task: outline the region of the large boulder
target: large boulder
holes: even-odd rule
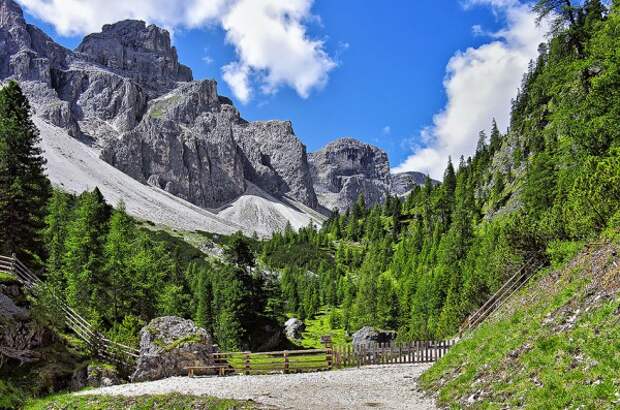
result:
[[[352,339],[352,343],[354,347],[363,346],[379,343],[389,343],[396,339],[396,332],[394,331],[377,329],[369,326],[365,326],[353,334]]]
[[[302,333],[305,329],[305,324],[300,320],[296,318],[289,318],[285,323],[285,332],[288,339],[292,340],[296,340],[301,339]]]
[[[167,316],[154,319],[140,331],[140,353],[135,371],[131,378],[132,382],[148,381],[187,374],[186,367],[197,366],[208,366],[213,364],[212,354],[217,350],[212,342],[212,338],[205,329],[197,327],[193,321],[171,316]]]
[[[87,386],[96,388],[99,387],[106,387],[121,384],[121,379],[116,368],[108,364],[96,363],[90,363],[86,370],[87,377],[86,382]]]

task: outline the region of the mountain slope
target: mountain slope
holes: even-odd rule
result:
[[[47,167],[49,179],[69,192],[78,193],[98,187],[108,202],[115,205],[121,198],[126,204],[128,213],[141,219],[183,230],[202,230],[216,233],[229,234],[240,230],[250,235],[255,231],[262,236],[268,235],[275,230],[283,229],[290,220],[295,228],[307,225],[311,220],[318,224],[322,223],[318,216],[311,217],[266,194],[256,187],[229,204],[218,214],[196,206],[161,189],[143,184],[125,174],[99,158],[96,151],[67,134],[65,130],[51,125],[35,116],[34,121],[41,132],[42,144],[48,162]],[[247,205],[254,203],[257,197],[261,198],[259,203],[253,206]],[[269,212],[270,217],[266,218],[261,216],[265,212]]]
[[[539,272],[539,279],[531,281],[527,287],[511,298],[505,306],[478,329],[459,343],[423,376],[423,384],[427,389],[438,392],[440,402],[453,408],[538,408],[553,409],[580,408],[612,409],[620,407],[620,274],[619,247],[617,243],[599,242],[585,248],[577,257],[561,268]]]

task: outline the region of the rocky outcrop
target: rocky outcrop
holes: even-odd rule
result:
[[[391,183],[390,192],[392,196],[402,197],[407,195],[412,190],[417,186],[423,186],[426,182],[427,176],[420,172],[412,172],[404,172],[400,173],[392,174],[391,179]],[[438,182],[432,179],[431,182],[434,185],[438,184]]]
[[[245,172],[247,179],[269,192],[278,195],[288,195],[300,202],[312,208],[317,208],[318,202],[314,189],[306,152],[306,148],[295,135],[290,121],[268,121],[262,122],[241,123],[234,128],[233,133],[235,139],[244,155]]]
[[[302,333],[305,329],[305,324],[300,320],[296,318],[290,318],[285,322],[284,326],[286,335],[289,340],[297,340],[301,339]]]
[[[99,387],[106,387],[121,384],[122,382],[117,370],[111,366],[106,364],[90,363],[86,370],[86,380],[85,385],[96,388]]]
[[[389,343],[396,339],[396,332],[394,331],[377,329],[369,326],[363,327],[352,335],[352,343],[354,347],[359,346],[363,346],[372,344],[377,343]]]
[[[319,151],[309,154],[309,163],[315,190],[320,204],[329,209],[347,210],[356,200],[363,193],[367,206],[383,202],[389,193],[390,189],[390,168],[387,154],[382,150],[376,147],[351,138],[341,138],[329,144]]]
[[[47,394],[58,391],[83,387],[82,383],[75,383],[76,378],[84,367],[83,358],[79,357],[72,349],[68,349],[63,339],[57,336],[50,324],[54,322],[54,316],[53,309],[42,310],[32,306],[26,292],[17,281],[3,274],[0,278],[0,378],[9,382],[16,381],[11,378],[18,374],[15,380],[20,384],[27,379],[29,392],[36,394],[43,393]]]
[[[212,342],[212,338],[205,329],[197,327],[193,321],[171,316],[155,318],[140,331],[140,353],[135,371],[131,377],[132,382],[156,380],[168,377],[186,375],[186,368],[192,366],[208,366],[213,364],[213,360],[210,354],[214,353],[216,349]]]
[[[156,97],[174,88],[177,81],[186,82],[191,81],[193,76],[190,68],[179,63],[176,48],[172,47],[169,32],[154,25],[147,26],[143,21],[131,20],[126,20],[113,24],[104,25],[100,33],[94,33],[86,36],[76,50],[81,58],[105,67],[118,74],[133,81],[139,85],[152,97]]]

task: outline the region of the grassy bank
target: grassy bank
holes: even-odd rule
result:
[[[184,395],[174,394],[132,397],[110,396],[77,396],[70,394],[61,394],[27,402],[24,409],[29,410],[79,410],[83,409],[94,410],[124,410],[128,409],[137,410],[147,409],[178,410],[249,410],[258,408],[253,403],[230,400],[225,400],[204,396],[196,396]]]
[[[422,377],[421,383],[427,390],[437,392],[440,404],[453,408],[469,408],[492,409],[509,408],[548,409],[607,409],[620,408],[620,260],[617,246],[609,244],[597,244],[587,248],[563,268],[538,273],[539,278],[534,280],[505,306],[490,320],[458,344]]]

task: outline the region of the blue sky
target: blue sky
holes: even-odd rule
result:
[[[232,96],[243,117],[249,120],[290,119],[299,138],[313,151],[340,136],[350,136],[377,145],[388,152],[392,166],[400,170],[419,169],[439,178],[448,155],[470,154],[477,137],[477,130],[488,126],[493,116],[500,116],[500,126],[507,124],[507,108],[521,77],[524,67],[537,45],[521,44],[542,38],[532,27],[530,12],[516,0],[415,0],[391,0],[383,3],[347,0],[292,0],[300,6],[284,15],[304,30],[301,37],[311,44],[314,54],[298,66],[285,66],[289,54],[267,49],[258,58],[265,64],[253,68],[246,85],[251,96],[243,98],[223,77],[223,66],[245,60],[242,40],[227,37],[235,34],[235,24],[244,25],[243,20],[205,20],[199,23],[189,22],[187,16],[174,20],[145,9],[143,18],[172,29],[181,62],[192,67],[196,79],[214,78],[218,81],[220,94]],[[77,46],[83,35],[109,18],[142,17],[142,14],[124,15],[120,11],[107,17],[97,17],[108,2],[92,0],[93,18],[69,17],[42,9],[42,0],[23,0],[29,11],[26,19],[40,26],[57,41],[70,48]],[[311,58],[319,59],[320,74],[299,85],[295,70],[303,73]],[[264,80],[277,70],[284,72],[285,80]],[[53,0],[57,7],[69,7],[72,0]],[[488,86],[490,96],[477,96],[479,90]],[[259,41],[248,45],[257,49],[268,46]],[[496,69],[504,71],[494,78]],[[250,22],[254,12],[248,11]]]

